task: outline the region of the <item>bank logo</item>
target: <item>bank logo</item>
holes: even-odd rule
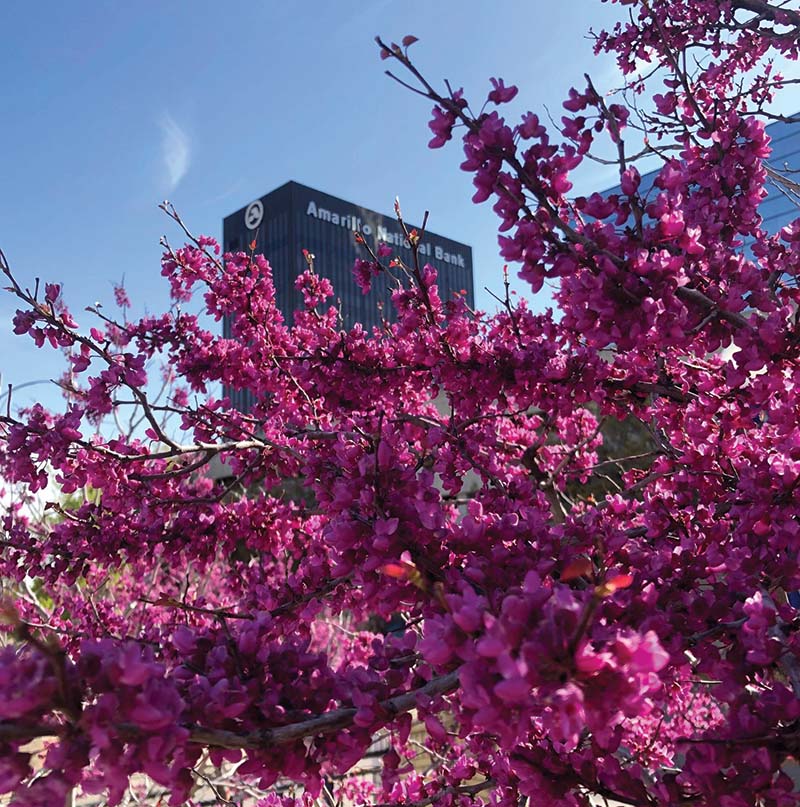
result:
[[[247,229],[254,230],[258,228],[263,219],[264,209],[263,204],[260,200],[256,200],[246,207],[244,219]]]

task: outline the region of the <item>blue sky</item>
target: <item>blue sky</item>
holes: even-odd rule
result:
[[[473,206],[470,177],[459,170],[460,150],[456,144],[438,152],[427,149],[429,104],[386,78],[373,38],[376,33],[394,41],[409,33],[420,37],[412,52],[429,80],[449,79],[476,100],[489,89],[488,77],[499,76],[521,87],[514,111],[550,109],[557,118],[568,89],[590,71],[600,89],[619,84],[612,60],[593,58],[587,30],[612,24],[621,12],[619,6],[588,0],[561,0],[557,3],[393,0],[288,3],[193,0],[182,2],[17,2],[0,4],[0,27],[12,46],[0,49],[0,73],[4,78],[4,117],[0,132],[3,192],[0,196],[0,244],[24,284],[36,277],[63,283],[70,308],[88,325],[91,317],[81,309],[97,300],[110,305],[113,283],[124,279],[136,311],[162,309],[168,300],[159,271],[159,236],[181,240],[157,205],[168,197],[194,231],[221,237],[221,218],[291,178],[378,211],[389,212],[396,194],[411,221],[430,209],[430,229],[473,245],[479,308],[495,307],[482,287],[501,288],[502,264],[497,252],[495,219],[489,205]],[[57,376],[60,357],[9,334],[14,300],[0,296],[0,367],[4,386]],[[614,185],[614,171],[595,165],[580,176],[583,191]],[[58,400],[47,386],[31,386],[14,397],[17,405]]]

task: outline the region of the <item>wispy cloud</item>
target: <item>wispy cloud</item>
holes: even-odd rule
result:
[[[161,145],[162,157],[169,192],[174,190],[188,171],[191,157],[191,148],[188,135],[174,119],[166,112],[159,121],[162,135]]]

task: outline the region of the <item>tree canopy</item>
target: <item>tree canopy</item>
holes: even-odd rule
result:
[[[14,330],[68,355],[63,413],[38,407],[0,415],[0,471],[4,479],[1,569],[8,595],[0,663],[0,787],[17,807],[61,806],[73,793],[102,794],[108,804],[135,803],[136,777],[144,773],[169,805],[191,803],[205,787],[221,802],[293,805],[318,799],[384,805],[587,805],[603,798],[627,805],[788,806],[800,803],[788,771],[800,745],[800,620],[787,595],[800,588],[800,313],[800,220],[770,234],[759,215],[768,182],[793,194],[798,184],[770,164],[769,103],[793,78],[780,76],[773,60],[796,60],[800,35],[798,4],[748,0],[629,0],[630,21],[595,36],[595,50],[615,54],[627,85],[615,95],[587,81],[568,92],[560,122],[503,113],[518,90],[493,77],[485,104],[473,108],[459,88],[430,84],[409,57],[415,37],[378,45],[395,78],[434,104],[432,148],[460,136],[477,203],[490,201],[499,219],[501,255],[536,292],[548,282],[558,310],[538,313],[508,295],[495,315],[472,311],[463,296],[440,300],[435,272],[413,248],[409,262],[358,234],[366,253],[353,272],[364,289],[381,272],[392,276],[394,316],[373,332],[341,329],[330,283],[309,265],[296,281],[306,305],[290,319],[276,309],[267,255],[221,253],[215,239],[194,235],[167,205],[187,244],[166,248],[161,267],[176,306],[162,315],[115,319],[97,310],[93,326],[78,325],[56,284],[26,282],[2,259],[10,290],[19,301]],[[609,152],[619,167],[620,192],[575,197],[569,175],[586,160]],[[634,457],[601,454],[605,426],[624,422],[637,429],[642,447]],[[179,305],[198,293],[208,314],[231,322],[229,339],[207,329]],[[254,407],[243,413],[208,392],[218,386],[252,392]],[[653,187],[643,187],[631,140],[660,162]],[[169,395],[155,399],[152,378],[161,363]],[[217,459],[231,471],[223,480],[207,473]],[[139,429],[125,426],[126,408],[143,420]],[[378,776],[362,775],[369,756],[377,758]],[[403,230],[414,248],[421,233]]]

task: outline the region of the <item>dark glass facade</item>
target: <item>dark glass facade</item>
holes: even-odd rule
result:
[[[412,260],[410,247],[405,243],[397,220],[295,182],[290,181],[225,218],[223,224],[223,247],[225,252],[249,251],[251,242],[256,241],[256,253],[264,253],[272,269],[278,305],[288,323],[292,322],[292,312],[302,307],[302,297],[295,287],[296,278],[307,266],[303,253],[304,248],[315,256],[315,271],[332,282],[345,327],[360,321],[367,329],[380,324],[383,318],[392,319],[389,284],[383,275],[374,279],[370,293],[365,295],[355,282],[352,271],[356,258],[368,258],[366,251],[356,243],[354,233],[359,230],[375,251],[380,242],[387,243],[407,265]],[[443,301],[451,300],[454,293],[466,292],[467,303],[474,308],[472,247],[426,231],[420,243],[420,260],[437,268],[439,293]],[[248,395],[239,390],[225,389],[234,406],[245,412],[250,408]],[[228,322],[223,321],[223,334],[230,337]]]
[[[359,322],[368,328],[380,324],[382,315],[391,318],[388,286],[384,275],[375,279],[370,293],[365,295],[354,281],[352,270],[356,258],[368,258],[366,251],[355,242],[354,233],[360,230],[374,250],[382,240],[406,263],[411,262],[411,250],[405,243],[397,220],[294,182],[289,182],[225,218],[223,225],[223,245],[226,252],[247,251],[252,240],[256,240],[256,252],[264,254],[272,268],[278,305],[289,323],[293,311],[302,308],[302,297],[294,286],[296,278],[307,267],[302,252],[304,248],[315,256],[315,271],[333,283],[336,298],[340,300],[345,328]],[[469,246],[426,231],[421,242],[421,261],[433,265],[438,271],[439,292],[443,301],[451,299],[453,294],[464,290],[471,307],[474,303],[472,252]]]

